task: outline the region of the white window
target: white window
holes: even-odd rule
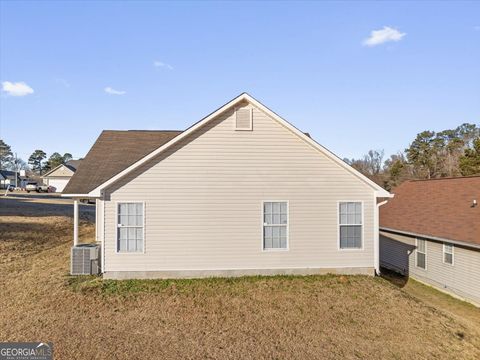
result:
[[[236,110],[235,115],[235,129],[238,130],[252,130],[253,126],[253,120],[252,122],[253,114],[253,109],[251,108],[241,108]]]
[[[340,249],[362,249],[362,202],[339,202],[339,239]]]
[[[117,252],[143,252],[144,232],[144,204],[140,202],[126,202],[117,204]]]
[[[453,265],[454,261],[454,250],[453,244],[445,243],[443,243],[443,259],[444,263],[448,264]]]
[[[275,202],[263,202],[263,250],[278,249],[287,249],[288,235],[288,203],[284,201]]]
[[[421,239],[416,239],[416,266],[423,269],[426,269],[426,241]]]

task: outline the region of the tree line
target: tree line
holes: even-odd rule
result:
[[[33,152],[28,159],[28,163],[22,159],[15,157],[10,146],[0,139],[0,170],[9,170],[13,171],[17,170],[29,170],[38,175],[41,175],[62,164],[64,164],[73,159],[72,155],[69,153],[61,154],[57,152],[52,153],[47,159],[47,153],[42,150],[38,149]]]
[[[360,159],[343,159],[349,164],[374,181],[388,190],[390,190],[406,180],[413,179],[428,179],[446,177],[480,175],[480,128],[475,124],[465,123],[454,129],[450,129],[438,132],[426,131],[419,133],[406,149],[384,160],[384,150],[371,150]]]
[[[343,159],[349,164],[374,181],[388,190],[397,186],[403,181],[411,179],[426,179],[461,176],[480,175],[480,128],[475,124],[465,123],[453,129],[449,129],[438,132],[430,131],[423,131],[416,136],[406,149],[385,159],[384,150],[371,150],[360,159]],[[42,150],[38,149],[33,152],[28,159],[28,163],[14,156],[10,146],[0,139],[0,170],[30,169],[35,173],[40,175],[72,159],[72,155],[68,153],[62,154],[55,152],[47,158],[47,154]]]

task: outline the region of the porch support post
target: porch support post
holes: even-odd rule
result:
[[[78,199],[74,199],[74,227],[73,238],[74,246],[78,245],[78,215],[79,217],[78,210]]]

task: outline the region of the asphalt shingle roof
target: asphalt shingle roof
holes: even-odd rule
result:
[[[473,206],[474,199],[480,204],[480,175],[470,177],[448,178],[439,179],[406,181],[392,191],[396,196],[380,208],[380,227],[423,235],[461,241],[480,245],[480,205]]]
[[[139,130],[121,131],[105,130],[101,134],[85,157],[79,165],[75,173],[68,183],[63,192],[65,194],[86,194],[125,169],[172,139],[183,131],[143,131]]]

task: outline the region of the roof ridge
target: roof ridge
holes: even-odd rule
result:
[[[119,132],[123,133],[128,132],[182,132],[185,130],[147,130],[137,129],[119,130],[111,130],[105,129],[101,131],[104,132]]]
[[[142,132],[183,132],[183,130],[149,130],[135,129],[131,129],[129,130],[125,130],[131,132],[137,132],[135,131]]]
[[[427,181],[446,180],[457,180],[475,178],[480,177],[480,175],[472,175],[468,176],[460,176],[444,177],[428,179],[413,179],[407,181],[409,182],[418,182]]]

